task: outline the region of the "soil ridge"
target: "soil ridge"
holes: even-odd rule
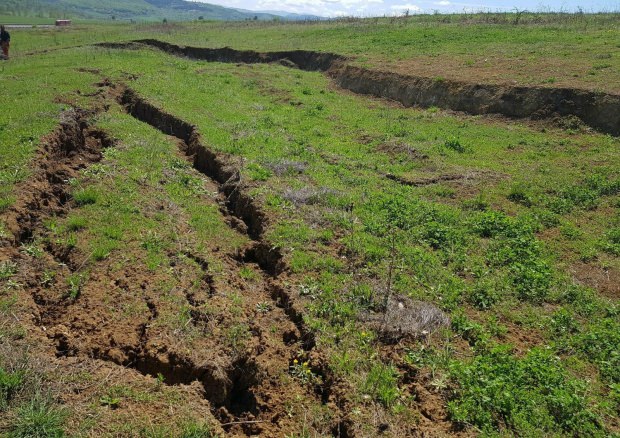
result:
[[[415,76],[360,67],[346,63],[350,58],[334,53],[302,50],[288,51],[262,52],[247,50],[236,50],[228,47],[216,49],[177,45],[154,39],[141,39],[125,43],[102,43],[98,46],[110,48],[129,48],[144,45],[156,48],[172,55],[213,62],[242,63],[274,63],[303,70],[326,72],[339,87],[357,93],[395,100],[405,106],[436,107],[477,115],[498,114],[512,118],[551,119],[559,117],[578,117],[587,125],[602,132],[616,136],[620,136],[620,95],[573,88],[562,88],[475,83],[464,81]]]

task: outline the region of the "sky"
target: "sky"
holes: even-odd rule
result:
[[[411,13],[433,12],[494,11],[511,11],[516,7],[520,10],[526,9],[530,11],[546,11],[551,10],[576,11],[579,7],[586,12],[607,11],[620,11],[620,0],[474,0],[198,0],[203,2],[241,9],[283,11],[332,17],[345,15],[352,16],[368,16],[401,15],[407,10]]]

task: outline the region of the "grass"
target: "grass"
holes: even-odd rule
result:
[[[15,185],[26,177],[39,138],[53,127],[63,105],[53,103],[58,93],[69,101],[86,103],[100,76],[128,82],[141,96],[197,127],[205,144],[237,163],[248,190],[270,218],[263,238],[283,251],[289,270],[286,281],[307,326],[314,332],[322,363],[302,351],[279,375],[309,387],[325,381],[324,369],[330,369],[347,395],[360,434],[376,435],[373,419],[381,418],[395,436],[408,433],[424,400],[416,400],[410,378],[447,406],[447,420],[484,434],[605,436],[617,433],[619,324],[618,301],[579,269],[618,273],[619,139],[579,129],[453,114],[434,109],[405,109],[387,102],[338,92],[324,75],[272,65],[231,65],[179,59],[151,50],[129,51],[84,47],[20,58],[4,66],[3,81],[16,110],[4,120],[3,189],[6,205],[13,203]],[[38,242],[24,246],[22,255],[40,260],[48,244],[74,249],[82,266],[74,273],[48,269],[37,279],[44,289],[59,283],[73,303],[105,301],[98,309],[121,327],[144,324],[159,340],[172,339],[178,349],[200,363],[230,354],[239,359],[252,346],[259,321],[276,315],[276,305],[240,291],[261,286],[262,274],[252,267],[232,263],[249,240],[226,226],[215,198],[216,186],[179,156],[176,143],[112,106],[91,121],[118,140],[100,163],[85,170],[71,185],[75,205],[63,216],[50,218]],[[603,51],[602,36],[615,24],[599,20],[550,23],[484,23],[479,16],[460,28],[454,16],[434,28],[431,18],[342,22],[304,26],[248,24],[229,44],[262,49],[304,47],[352,54],[368,46],[367,64],[417,54],[480,56],[486,51],[523,57],[530,46],[532,63],[564,38],[568,47],[579,47],[571,59],[581,59],[586,44]],[[97,394],[91,412],[112,416],[109,425],[95,425],[93,430],[152,435],[212,436],[218,432],[201,423],[165,425],[159,399],[114,394]],[[91,39],[124,39],[152,34],[171,40],[217,47],[241,24],[190,24],[156,30],[143,27],[93,27],[92,35],[79,35],[77,30],[23,33],[24,46],[66,46]],[[381,330],[369,322],[383,311],[389,296],[424,301],[450,318],[450,327],[395,346],[382,344]],[[31,415],[10,404],[13,415],[60,430],[62,414],[44,404],[29,407]],[[152,428],[138,422],[122,427],[119,418],[126,404],[152,404],[158,416]],[[218,291],[201,306],[190,306],[184,293],[201,294],[205,266],[189,259],[188,254],[203,256]],[[7,259],[0,264],[0,280],[5,287],[21,273],[18,265]],[[195,324],[197,309],[210,321],[221,315],[220,323]],[[75,71],[77,64],[99,69],[99,75]],[[94,298],[101,284],[106,284],[106,297]],[[176,390],[162,383],[161,397]],[[551,40],[550,48],[526,43]],[[155,301],[158,315],[147,320]],[[417,183],[404,185],[386,175]],[[289,42],[279,33],[292,29]],[[42,116],[29,125],[32,112]]]
[[[22,16],[8,15],[0,14],[0,22],[6,25],[16,24],[19,25],[47,25],[54,24],[55,20],[51,18],[47,17],[33,16]]]
[[[560,168],[550,163],[569,163],[578,156],[570,150],[580,142],[578,134],[566,137],[560,132],[538,133],[526,127],[512,125],[510,129],[470,120],[459,122],[459,141],[474,145],[467,154],[447,152],[435,146],[451,140],[450,117],[415,110],[387,109],[378,105],[369,107],[356,98],[345,98],[328,90],[321,76],[265,67],[243,67],[236,74],[231,67],[172,60],[171,75],[187,76],[187,70],[211,68],[210,82],[223,81],[228,87],[213,87],[200,96],[191,91],[205,86],[186,78],[181,87],[162,87],[145,75],[134,85],[143,94],[197,125],[208,143],[226,152],[240,154],[259,163],[266,153],[271,160],[292,159],[307,162],[301,186],[298,176],[270,176],[256,193],[271,204],[273,214],[280,218],[268,236],[290,251],[291,268],[297,275],[314,277],[318,291],[307,312],[327,345],[346,334],[360,309],[353,295],[334,292],[356,287],[355,278],[348,273],[347,263],[364,264],[373,277],[385,278],[389,265],[390,241],[397,230],[394,291],[426,299],[430,296],[456,317],[458,308],[469,301],[478,309],[502,313],[517,321],[525,311],[520,303],[540,304],[562,302],[559,296],[568,285],[554,266],[558,256],[541,240],[540,233],[557,225],[546,217],[553,213],[569,224],[569,214],[592,208],[561,186],[580,187],[580,173],[572,173],[570,165]],[[424,167],[404,159],[391,161],[370,149],[385,140],[386,133],[420,148],[438,168],[448,171],[470,167],[519,177],[519,168],[538,167],[532,179],[553,199],[568,199],[575,207],[548,212],[541,211],[545,202],[524,204],[501,179],[485,188],[487,200],[478,212],[433,198],[429,188],[408,188],[384,181],[382,173],[424,174]],[[351,255],[345,263],[325,256],[326,245],[312,233],[312,219],[322,215],[335,234],[345,234],[343,241]],[[318,186],[334,192],[333,197],[296,205],[280,200],[288,187]],[[502,339],[483,324],[477,323],[454,330],[473,344]],[[580,431],[598,430],[588,403],[576,393],[557,403],[577,403],[590,420],[571,426]],[[493,151],[513,143],[515,136],[527,139],[528,147],[502,163]],[[338,126],[357,126],[376,139],[371,145],[362,145]],[[202,123],[200,113],[210,100],[230,102],[230,109],[219,104],[217,113],[205,112],[209,124]],[[452,378],[476,392],[477,383],[452,370]],[[373,397],[387,406],[391,405],[390,384]],[[356,368],[373,373],[383,365],[367,359]],[[536,417],[507,425],[512,429],[536,427]],[[606,204],[615,202],[615,192],[604,190],[594,196]],[[556,417],[547,417],[550,431],[568,428]],[[587,160],[588,154],[609,153],[595,147],[581,150],[578,160]],[[303,103],[301,109],[277,103],[282,97]],[[615,143],[614,139],[602,136],[588,136],[588,142]],[[417,121],[415,130],[402,135],[411,120]],[[555,145],[536,151],[530,147],[548,142]],[[353,204],[355,213],[347,219],[344,207]],[[251,129],[251,133],[238,140],[234,133]],[[270,76],[270,90],[261,81],[262,74]],[[380,121],[375,134],[370,120]],[[539,390],[543,382],[534,382],[532,391]],[[556,364],[561,373],[568,373],[561,364]],[[230,89],[238,87],[238,95],[231,95]],[[287,140],[274,133],[285,131]],[[251,73],[253,78],[250,84],[244,78]],[[476,360],[487,360],[482,352]],[[594,233],[585,239],[596,239]]]
[[[23,377],[20,373],[14,372],[6,372],[4,369],[0,368],[0,411],[5,410],[13,397],[16,391],[22,386],[23,382]]]
[[[17,418],[8,436],[12,438],[57,438],[64,437],[65,433],[62,427],[66,417],[66,413],[53,404],[43,396],[37,396],[17,410]]]
[[[585,384],[569,376],[561,365],[560,360],[547,350],[532,349],[523,359],[516,359],[506,347],[495,347],[477,356],[470,364],[455,362],[451,370],[451,376],[461,385],[456,390],[456,397],[449,405],[449,410],[453,418],[457,421],[477,426],[484,433],[491,434],[495,431],[504,429],[511,430],[518,434],[529,435],[584,433],[590,436],[604,436],[605,432],[601,427],[596,415],[590,408]]]
[[[155,37],[182,44],[213,47],[230,46],[239,49],[266,50],[287,50],[302,49],[334,52],[353,57],[358,65],[446,79],[466,79],[472,76],[488,81],[549,86],[569,86],[617,92],[618,48],[610,43],[608,35],[616,31],[618,24],[618,14],[526,14],[515,24],[513,14],[414,15],[407,18],[386,18],[309,23],[304,24],[251,22],[227,23],[207,22],[125,25],[118,23],[77,25],[70,29],[55,29],[42,31],[16,30],[13,46],[16,54],[26,51],[72,46],[80,43]],[[516,61],[520,65],[519,72],[509,66]]]

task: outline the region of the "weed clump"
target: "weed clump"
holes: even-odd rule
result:
[[[0,412],[4,411],[15,394],[23,384],[23,374],[16,372],[8,372],[1,368],[0,369]]]
[[[604,318],[599,322],[594,324],[585,332],[577,336],[573,341],[574,345],[587,357],[599,366],[602,375],[605,379],[614,384],[620,384],[620,324],[610,318]]]
[[[11,438],[61,438],[65,436],[62,426],[66,417],[66,413],[57,407],[48,399],[41,395],[37,395],[18,410],[16,419],[8,436]]]
[[[298,190],[290,189],[284,191],[283,198],[295,205],[308,205],[319,204],[329,196],[336,194],[334,190],[326,188],[315,189],[306,187]]]
[[[620,228],[614,228],[607,233],[604,238],[601,245],[602,245],[603,250],[611,254],[616,256],[620,256]]]
[[[398,374],[395,368],[391,365],[387,365],[379,363],[372,366],[363,384],[362,391],[386,407],[392,407],[400,395],[398,385]]]
[[[305,162],[289,160],[285,159],[281,159],[281,160],[265,163],[265,167],[272,171],[275,175],[281,177],[281,176],[301,174],[306,170],[308,166]]]
[[[464,153],[468,151],[468,148],[464,145],[461,142],[458,138],[453,138],[446,140],[443,145],[444,150],[449,150],[454,151],[458,153]]]
[[[552,434],[565,434],[585,436],[603,436],[604,432],[596,415],[590,408],[585,385],[569,375],[561,365],[561,360],[546,349],[533,349],[523,358],[516,358],[507,346],[497,346],[477,356],[469,363],[453,361],[450,367],[451,376],[456,386],[453,399],[448,403],[448,409],[453,420],[474,425],[480,428],[483,432],[493,434],[498,430],[509,429],[519,436],[538,436]]]

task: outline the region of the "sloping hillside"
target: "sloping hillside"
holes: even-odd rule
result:
[[[272,14],[245,12],[234,9],[205,3],[180,0],[5,0],[0,5],[0,15],[36,16],[81,18],[92,19],[113,19],[158,20],[165,18],[175,20],[195,20],[201,17],[206,20],[238,20],[255,19],[268,20],[278,17]]]

